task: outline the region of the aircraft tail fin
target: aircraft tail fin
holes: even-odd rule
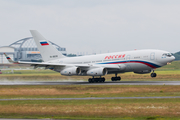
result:
[[[34,30],[30,30],[31,33],[37,46],[44,61],[48,61],[58,59],[66,57],[61,53],[54,47],[53,47],[51,43],[42,36],[38,31]]]
[[[19,63],[14,61],[5,53],[3,54],[7,57],[5,58],[11,63],[15,63],[13,64]]]

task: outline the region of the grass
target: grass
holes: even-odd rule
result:
[[[176,70],[180,69],[180,61],[174,61],[170,64],[157,69],[158,70],[162,71],[162,70],[166,71],[164,70]]]
[[[58,119],[62,118],[81,119],[143,119],[178,119],[180,115],[180,99],[142,99],[140,100],[136,99],[130,100],[126,99],[128,100],[81,100],[59,101],[1,101],[0,104],[0,117],[3,118],[53,118],[51,117]]]
[[[25,101],[0,101],[0,118],[44,118],[67,119],[82,119],[117,120],[133,120],[131,119],[140,120],[180,120],[180,99],[125,99],[123,100],[62,100],[56,101],[58,100],[40,101],[42,100],[33,101],[29,100]],[[38,85],[34,86],[0,86],[0,99],[5,98],[71,98],[96,97],[134,97],[157,96],[180,96],[180,86],[169,86],[164,85],[160,86],[136,85],[103,85],[99,86],[85,85],[57,85],[41,86]],[[0,76],[0,80],[42,80],[87,80],[90,76],[61,76],[60,73],[48,70],[42,70],[39,69],[35,70],[14,70],[12,75],[11,70],[5,71]],[[122,81],[180,81],[180,61],[176,61],[169,65],[165,66],[156,70],[157,78],[150,78],[150,74],[145,74],[141,75],[130,72],[131,73],[120,74]],[[109,80],[113,75],[107,75],[105,80]]]
[[[108,85],[103,86],[81,85],[58,85],[44,86],[40,86],[34,85],[36,86],[0,86],[0,98],[49,98],[75,98],[94,97],[142,97],[147,96],[145,97],[158,96],[180,96],[180,87],[178,86],[164,86],[166,85],[161,86],[157,85],[158,86],[151,86],[145,85],[147,86],[135,85],[112,85],[114,86]]]

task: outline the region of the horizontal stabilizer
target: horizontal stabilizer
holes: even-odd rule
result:
[[[5,55],[7,60],[11,63],[17,64],[18,62],[13,61],[5,52],[4,55]]]

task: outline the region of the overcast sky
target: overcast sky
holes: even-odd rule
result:
[[[1,42],[0,46],[5,46],[23,38],[30,37],[31,35],[29,30],[37,30],[47,39],[63,47],[66,47],[68,53],[86,52],[90,53],[94,52],[99,53],[114,52],[138,49],[159,49],[174,52],[180,51],[180,0],[0,0],[0,34]]]

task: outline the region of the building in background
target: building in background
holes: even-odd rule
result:
[[[8,62],[3,54],[4,53],[5,53],[15,61],[42,61],[42,58],[38,49],[33,39],[33,37],[27,37],[29,38],[25,38],[17,41],[13,43],[8,46],[4,46],[0,47],[0,63],[8,63]],[[49,41],[54,47],[64,55],[66,56],[67,52],[66,54],[66,48],[63,48],[56,44],[50,41]]]

